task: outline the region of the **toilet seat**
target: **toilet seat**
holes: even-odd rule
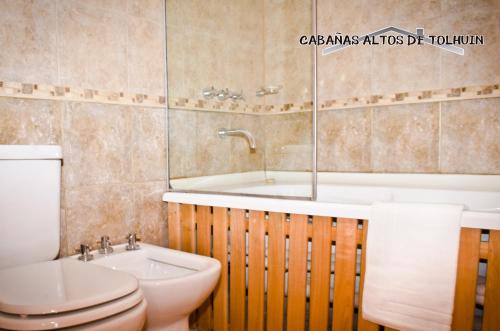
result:
[[[144,303],[144,298],[137,281],[133,276],[106,268],[70,259],[62,259],[54,261],[45,262],[0,270],[0,329],[23,330],[48,330],[76,326],[99,320],[122,313]]]

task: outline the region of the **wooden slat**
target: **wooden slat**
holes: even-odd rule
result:
[[[368,221],[364,219],[363,223],[362,238],[362,249],[361,262],[360,279],[360,283],[358,303],[359,303],[358,308],[358,321],[357,319],[358,327],[358,331],[378,331],[379,327],[378,325],[362,318],[362,301],[365,272],[366,264],[365,266],[366,258],[366,241],[368,229]]]
[[[220,207],[213,207],[213,254],[216,259],[220,261],[221,265],[221,275],[214,292],[214,331],[224,331],[228,330],[228,263],[227,246],[228,242],[227,238],[228,220],[227,209]]]
[[[334,331],[347,330],[352,330],[353,326],[354,300],[355,286],[356,252],[356,237],[357,221],[353,219],[347,219],[339,218],[337,221],[337,229],[334,284],[333,328]]]
[[[245,328],[245,313],[246,291],[246,264],[245,211],[241,209],[231,209],[230,216],[230,301],[230,322],[231,330],[235,331],[244,330]]]
[[[313,221],[311,268],[310,313],[309,320],[310,330],[317,330],[319,331],[328,329],[329,300],[330,290],[329,292],[331,267],[331,247],[330,232],[332,225],[332,220],[328,217],[324,217],[314,216]]]
[[[484,304],[483,331],[495,331],[500,330],[500,230],[490,230],[488,245],[488,258],[486,279],[486,283]]]
[[[290,222],[289,252],[288,275],[288,291],[287,314],[287,330],[293,331],[295,330],[299,331],[304,330],[305,326],[306,289],[307,263],[307,245],[308,241],[307,230],[307,215],[302,215],[292,214]]]
[[[196,248],[195,235],[195,206],[190,204],[181,204],[180,210],[181,214],[181,250],[192,253],[194,253]]]
[[[257,331],[264,329],[264,306],[265,266],[264,262],[265,254],[265,241],[264,212],[258,211],[250,211],[249,218],[249,235],[248,268],[248,330]]]
[[[473,329],[475,304],[476,300],[476,289],[478,269],[479,259],[480,238],[481,230],[477,229],[463,228],[460,235],[460,245],[458,259],[458,266],[456,284],[454,307],[452,326],[452,331],[469,331]]]
[[[212,216],[209,206],[198,206],[196,218],[197,222],[196,236],[197,240],[197,254],[207,256],[211,256],[211,230]],[[212,298],[211,296],[198,308],[198,315],[199,331],[207,331],[212,329]]]
[[[267,305],[267,330],[283,330],[284,306],[284,291],[285,285],[284,281],[285,269],[285,234],[284,230],[285,214],[279,213],[269,213],[268,230],[268,282]]]
[[[178,203],[169,202],[167,207],[168,209],[167,213],[168,229],[168,248],[174,249],[181,250],[181,234],[180,211],[180,207]]]

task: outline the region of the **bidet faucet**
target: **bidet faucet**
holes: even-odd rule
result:
[[[140,245],[137,244],[137,241],[140,241],[141,239],[137,237],[136,233],[129,233],[126,238],[128,241],[128,245],[126,246],[126,250],[138,250],[140,249]]]
[[[111,243],[109,237],[110,236],[105,235],[103,236],[102,236],[100,240],[97,241],[98,244],[100,244],[99,253],[101,254],[105,254],[105,255],[109,254],[113,252],[113,248],[111,247]]]
[[[244,138],[247,140],[251,152],[255,152],[256,148],[256,143],[255,139],[252,134],[248,131],[243,129],[231,129],[219,128],[217,132],[219,137],[221,138],[225,138],[227,136],[239,136]]]
[[[90,254],[91,248],[89,245],[81,244],[80,247],[80,249],[76,249],[76,252],[79,252],[81,255],[77,258],[80,260],[85,262],[88,261],[93,260],[93,256],[94,255]]]

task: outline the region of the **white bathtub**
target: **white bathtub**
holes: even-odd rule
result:
[[[318,173],[318,193],[316,202],[300,199],[311,195],[311,174],[295,172],[251,172],[234,174],[172,180],[171,185],[174,190],[187,191],[207,191],[213,193],[238,193],[254,195],[268,195],[272,197],[255,197],[220,194],[203,194],[188,192],[166,192],[162,200],[173,202],[236,208],[326,216],[365,219],[369,219],[370,204],[379,201],[464,204],[465,210],[461,224],[465,227],[489,229],[500,229],[500,176],[468,175],[400,174],[338,173]],[[271,196],[294,196],[298,199],[276,199]]]

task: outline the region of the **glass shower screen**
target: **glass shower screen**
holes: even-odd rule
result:
[[[313,48],[299,44],[300,36],[313,34],[313,1],[290,1],[276,0],[227,2],[222,0],[200,1],[181,1],[167,0],[167,50],[168,84],[169,189],[175,191],[213,192],[270,196],[312,198],[313,158]]]

